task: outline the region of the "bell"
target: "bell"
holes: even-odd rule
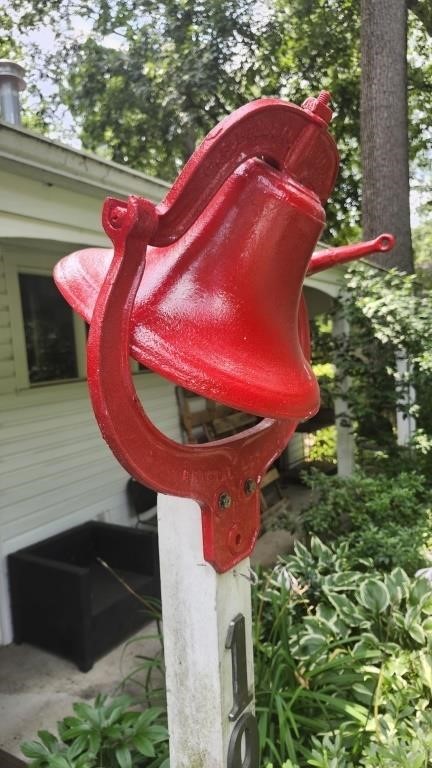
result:
[[[311,256],[325,223],[322,203],[331,191],[337,167],[337,151],[326,130],[326,120],[310,111],[274,100],[261,100],[290,108],[283,116],[283,130],[279,127],[273,143],[282,145],[279,162],[268,146],[268,137],[263,138],[264,149],[260,156],[255,146],[251,157],[240,153],[232,168],[189,224],[173,238],[160,238],[165,244],[148,247],[144,272],[135,300],[130,327],[130,354],[143,365],[192,391],[235,408],[266,417],[300,420],[312,416],[319,408],[319,389],[309,362],[309,334],[307,313],[302,293],[302,286]],[[112,259],[112,250],[90,248],[70,254],[57,265],[54,276],[60,290],[75,310],[90,324],[96,300]],[[194,164],[190,161],[183,174],[187,181],[205,162],[205,141]],[[166,202],[185,195],[182,175]],[[165,204],[159,209],[165,213],[170,207]],[[211,166],[207,176],[211,186]]]

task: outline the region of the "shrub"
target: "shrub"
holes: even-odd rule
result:
[[[325,463],[336,465],[336,427],[334,425],[318,429],[311,438],[311,445],[308,454],[308,460],[311,462],[327,462]]]
[[[423,476],[413,473],[402,472],[395,478],[384,475],[369,476],[361,472],[346,478],[329,477],[315,470],[304,476],[305,481],[313,491],[313,501],[303,513],[303,521],[306,532],[310,535],[317,535],[328,541],[348,540],[350,544],[350,558],[354,563],[368,557],[375,567],[388,570],[399,565],[412,575],[422,565],[424,545],[431,533],[430,507],[432,495]]]

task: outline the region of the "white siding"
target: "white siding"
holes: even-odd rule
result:
[[[133,522],[128,509],[125,491],[128,475],[114,458],[101,437],[92,412],[85,382],[40,387],[0,397],[0,548],[3,590],[0,594],[0,609],[4,643],[11,641],[10,617],[7,593],[7,554],[36,541],[95,517],[111,522],[128,523]],[[146,411],[161,431],[176,440],[180,440],[177,409],[173,385],[154,374],[143,373],[135,376],[135,382]]]
[[[9,309],[9,302],[7,293],[4,264],[4,259],[0,252],[0,395],[9,392],[13,392],[15,387],[15,373],[13,357],[11,325]]]

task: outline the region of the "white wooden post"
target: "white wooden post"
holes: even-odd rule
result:
[[[350,384],[349,378],[346,376],[341,384],[341,395],[334,400],[335,410],[335,417],[337,436],[337,474],[341,477],[347,477],[353,474],[355,467],[355,462],[354,458],[355,450],[355,444],[352,424],[349,411],[348,403],[344,397],[344,393],[348,391]],[[337,337],[349,336],[349,322],[343,317],[342,313],[338,312],[335,317],[333,327],[333,335]]]
[[[203,559],[201,512],[198,504],[191,500],[158,494],[158,526],[161,580],[163,625],[170,746],[170,768],[240,768],[244,765],[253,768],[259,768],[256,721],[254,717],[253,686],[253,661],[249,557],[225,574],[219,574]]]
[[[416,399],[414,387],[406,383],[410,370],[410,364],[409,359],[405,350],[401,349],[396,355],[396,362],[398,378],[402,385],[405,384],[398,398],[398,406],[396,410],[397,434],[397,441],[399,446],[407,446],[414,435],[416,428],[416,419],[406,411],[414,404]]]

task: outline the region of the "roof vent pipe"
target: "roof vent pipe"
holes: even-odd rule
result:
[[[21,125],[20,106],[20,99],[19,92],[24,90],[26,85],[24,78],[25,71],[23,67],[12,61],[1,59],[0,62],[0,118],[6,122],[15,125]]]

